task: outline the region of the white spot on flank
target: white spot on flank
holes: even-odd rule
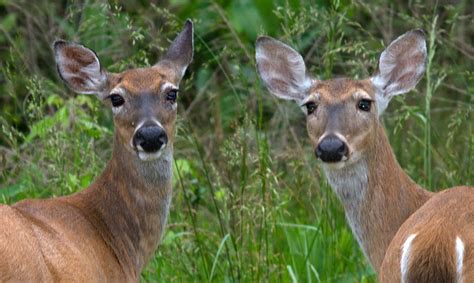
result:
[[[402,246],[402,253],[400,263],[400,269],[402,282],[406,282],[407,273],[409,256],[411,245],[413,241],[416,236],[416,234],[411,234],[406,240]]]
[[[457,282],[462,282],[462,274],[463,264],[464,248],[464,244],[460,238],[458,237],[456,237],[456,245],[455,243],[456,256],[457,276]]]

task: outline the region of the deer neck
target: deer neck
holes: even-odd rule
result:
[[[378,272],[389,244],[404,221],[428,200],[431,193],[422,189],[403,171],[395,158],[382,126],[378,124],[372,137],[373,147],[365,152],[364,156],[353,164],[337,169],[323,164],[324,170],[330,184],[344,206],[347,220],[355,236],[365,255],[369,260],[374,268]]]
[[[138,278],[142,269],[152,255],[160,240],[167,219],[172,191],[171,183],[172,175],[172,144],[169,144],[159,159],[152,161],[140,161],[136,154],[124,148],[116,137],[112,157],[101,176],[87,189],[75,196],[75,205],[79,207],[92,224],[104,239],[105,243],[109,246],[124,270],[132,276]]]

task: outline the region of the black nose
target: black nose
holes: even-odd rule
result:
[[[144,126],[137,130],[133,138],[133,144],[137,149],[139,146],[146,152],[155,152],[159,150],[162,146],[168,142],[168,139],[166,133],[163,128],[153,125],[155,126]]]
[[[327,136],[321,141],[317,147],[316,152],[316,157],[320,158],[324,162],[337,162],[342,160],[342,158],[348,154],[348,150],[345,143],[335,136]]]

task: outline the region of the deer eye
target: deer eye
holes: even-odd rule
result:
[[[124,98],[121,95],[117,94],[111,94],[109,97],[113,106],[113,107],[117,107],[122,106],[125,102]]]
[[[176,89],[172,89],[168,91],[166,95],[166,100],[172,103],[175,103],[177,98],[178,92],[178,90]]]
[[[358,108],[363,111],[368,112],[371,110],[371,105],[372,101],[370,100],[365,99],[361,99],[358,103]]]
[[[306,103],[302,106],[305,106],[307,111],[307,115],[309,115],[315,112],[317,108],[317,104],[314,102],[311,101]]]

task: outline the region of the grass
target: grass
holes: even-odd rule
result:
[[[73,193],[87,186],[102,170],[111,153],[112,122],[110,113],[92,96],[76,96],[64,87],[56,74],[50,44],[57,37],[79,41],[97,51],[107,69],[113,71],[154,64],[188,16],[195,21],[195,58],[181,86],[177,137],[175,142],[174,193],[168,226],[161,245],[142,275],[142,281],[179,282],[374,282],[376,277],[360,250],[345,221],[342,207],[328,185],[312,153],[301,111],[294,104],[274,99],[263,87],[257,77],[254,64],[254,43],[257,35],[268,34],[289,43],[302,53],[312,75],[325,79],[342,75],[357,78],[368,77],[375,69],[379,54],[390,40],[410,29],[421,27],[427,31],[429,58],[426,75],[415,91],[392,101],[383,118],[391,144],[401,165],[414,180],[433,190],[464,184],[474,185],[474,133],[473,128],[474,84],[472,38],[474,27],[467,0],[444,6],[429,2],[396,2],[380,1],[367,5],[361,1],[185,1],[171,1],[163,7],[128,1],[107,2],[71,1],[63,4],[52,1],[31,2],[2,0],[0,4],[0,202],[9,204],[25,198],[42,198]]]

